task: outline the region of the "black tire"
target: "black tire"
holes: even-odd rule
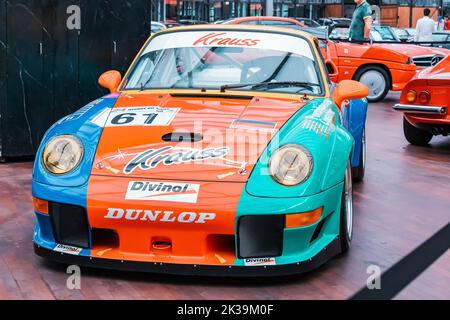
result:
[[[367,98],[369,102],[377,102],[382,100],[385,98],[391,87],[391,82],[390,77],[387,71],[383,68],[379,66],[365,66],[358,70],[354,76],[354,80],[360,81],[361,79],[367,72],[372,71],[380,73],[383,76],[385,85],[383,91],[378,94],[374,97],[370,97],[368,96]],[[366,83],[366,84],[369,88],[369,92],[370,90],[370,84]]]
[[[352,169],[352,173],[353,181],[355,182],[359,182],[363,181],[365,175],[366,159],[366,139],[365,130],[364,128],[362,135],[362,142],[359,163],[358,167]]]
[[[407,119],[404,116],[403,120],[403,124],[404,134],[406,139],[410,144],[420,146],[427,146],[431,140],[433,136],[433,134],[429,132],[420,129],[416,127],[409,123]]]
[[[350,162],[348,164],[344,181],[344,186],[341,199],[340,225],[340,234],[339,236],[341,248],[341,253],[346,253],[349,249],[351,244],[353,233],[353,200],[352,177],[352,173],[351,166]],[[348,213],[348,201],[350,201],[349,205],[352,212]],[[348,222],[348,216],[350,217],[351,221]]]

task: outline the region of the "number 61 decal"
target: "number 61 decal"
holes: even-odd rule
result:
[[[149,107],[133,107],[131,108],[116,108],[112,109],[107,120],[105,125],[106,127],[123,126],[166,126],[170,125],[172,121],[175,117],[179,110],[179,108],[171,108]]]

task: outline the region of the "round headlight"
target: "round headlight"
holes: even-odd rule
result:
[[[313,159],[310,153],[304,148],[298,145],[286,145],[275,151],[271,157],[269,163],[269,171],[274,180],[279,183],[286,186],[295,186],[307,180],[312,172],[313,166]]]
[[[73,136],[67,135],[63,135],[54,138],[49,141],[45,147],[42,154],[42,163],[46,170],[52,174],[61,175],[66,174],[75,169],[79,164],[83,157],[84,149],[80,140]]]

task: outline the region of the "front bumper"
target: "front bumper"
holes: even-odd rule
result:
[[[447,113],[447,108],[443,106],[429,106],[417,105],[399,104],[395,104],[393,108],[394,110],[407,113],[428,114],[439,115],[443,115]]]
[[[225,229],[222,224],[195,225],[165,224],[157,225],[118,221],[109,227],[118,234],[118,241],[113,243],[96,238],[96,230],[106,230],[101,215],[96,214],[87,207],[88,217],[88,244],[81,248],[60,240],[67,239],[61,229],[55,228],[55,215],[35,212],[37,218],[34,237],[37,254],[61,262],[116,269],[185,274],[229,274],[258,275],[268,268],[276,275],[305,272],[319,266],[324,262],[339,253],[340,249],[333,244],[339,234],[339,216],[342,191],[342,183],[313,196],[293,198],[272,198],[251,196],[243,190],[238,207],[220,213],[220,217],[225,217],[232,227]],[[323,208],[322,219],[308,226],[283,229],[280,251],[273,255],[256,255],[256,259],[272,259],[266,263],[252,260],[252,256],[240,256],[241,248],[240,244],[250,242],[240,242],[241,217],[261,217],[291,214],[310,211],[318,208]],[[64,188],[40,185],[34,181],[33,195],[38,198],[50,201],[75,204],[80,207],[86,207],[78,194],[75,198],[73,191],[68,188]],[[172,241],[172,251],[151,252],[150,243],[155,236]],[[70,248],[60,249],[61,244]],[[210,183],[209,190],[214,190]],[[223,192],[218,195],[223,199]],[[268,247],[263,248],[268,252]]]
[[[317,255],[306,261],[283,265],[251,266],[226,266],[204,265],[177,264],[169,263],[147,262],[120,260],[81,256],[57,252],[34,244],[34,250],[37,255],[60,263],[106,269],[111,269],[123,271],[129,271],[155,273],[163,273],[179,275],[211,276],[218,277],[226,276],[229,277],[242,277],[277,276],[298,274],[308,272],[319,267],[337,255],[341,252],[339,237],[336,237],[330,244],[322,249]]]

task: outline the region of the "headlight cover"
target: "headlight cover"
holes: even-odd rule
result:
[[[290,144],[282,147],[275,151],[271,157],[269,163],[269,171],[273,179],[278,183],[287,186],[294,186],[300,184],[308,179],[311,174],[313,167],[313,159],[308,150],[303,147],[298,145]]]
[[[50,140],[45,147],[42,154],[42,163],[45,169],[49,172],[56,175],[64,175],[74,170],[78,166],[82,159],[84,154],[84,149],[80,140],[74,136],[68,135],[61,135]]]

